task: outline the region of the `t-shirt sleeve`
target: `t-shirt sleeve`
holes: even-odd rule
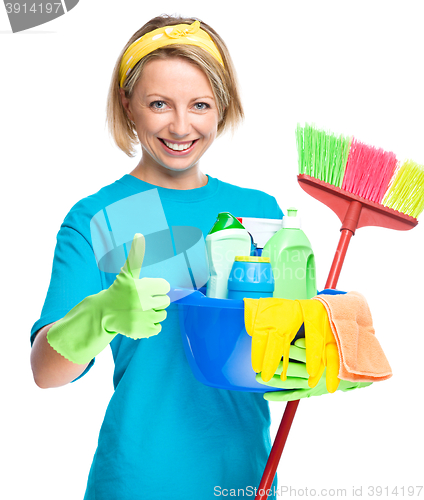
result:
[[[97,293],[102,290],[101,278],[92,247],[85,237],[78,231],[66,225],[62,225],[57,235],[57,241],[54,254],[50,284],[47,293],[40,317],[32,327],[30,336],[31,348],[39,329],[62,318],[76,305],[86,297]],[[87,373],[94,363],[93,358],[82,374],[72,382],[77,380]]]

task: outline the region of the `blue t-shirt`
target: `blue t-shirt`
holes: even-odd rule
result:
[[[114,391],[106,411],[88,479],[85,500],[147,500],[171,498],[184,500],[213,499],[226,495],[254,497],[253,490],[258,487],[271,448],[269,406],[262,394],[213,388],[200,383],[193,375],[186,359],[180,333],[177,304],[170,303],[160,334],[146,339],[134,340],[118,334],[110,344],[115,365],[113,377]],[[40,318],[33,326],[31,332],[31,346],[38,330],[45,325],[60,319],[86,297],[109,287],[119,271],[114,260],[107,258],[108,243],[103,241],[104,249],[96,248],[92,237],[98,225],[106,224],[116,248],[124,236],[118,234],[121,220],[124,227],[146,235],[152,232],[149,220],[159,220],[169,228],[188,227],[200,229],[205,239],[219,212],[229,212],[237,217],[281,218],[283,214],[274,197],[258,190],[241,188],[209,176],[206,186],[189,190],[175,190],[155,186],[130,175],[125,176],[75,204],[67,215],[58,232],[50,284]],[[130,203],[140,192],[150,201],[140,210]],[[102,214],[114,214],[110,207],[118,207],[119,220],[103,220]],[[154,195],[160,201],[162,213],[155,219]],[[146,259],[154,257],[146,237]],[[94,358],[82,375],[87,374],[94,362]],[[136,220],[136,227],[127,222]],[[127,206],[127,214],[121,211]]]

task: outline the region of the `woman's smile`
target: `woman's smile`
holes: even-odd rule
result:
[[[198,139],[192,141],[180,142],[170,141],[165,139],[159,138],[168,154],[180,156],[186,155],[192,152]]]

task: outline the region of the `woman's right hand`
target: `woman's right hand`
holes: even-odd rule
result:
[[[134,237],[127,260],[112,285],[107,289],[100,292],[104,297],[102,320],[103,329],[110,334],[121,334],[135,339],[146,338],[158,334],[162,328],[160,323],[166,319],[167,313],[164,309],[170,305],[170,298],[167,294],[170,290],[170,285],[164,278],[145,278],[139,279],[145,252],[145,237],[137,232]]]

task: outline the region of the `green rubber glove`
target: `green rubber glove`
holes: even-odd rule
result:
[[[281,361],[277,369],[275,374],[270,381],[266,382],[262,381],[261,374],[256,375],[257,382],[268,386],[286,389],[285,391],[277,391],[264,393],[264,399],[271,401],[291,401],[325,394],[329,394],[326,385],[326,368],[324,371],[317,385],[311,389],[309,386],[309,375],[306,369],[306,361],[305,338],[296,340],[295,346],[290,345],[290,358],[303,362],[300,363],[289,362],[286,381],[281,381],[280,374],[283,368],[283,362]],[[353,389],[366,387],[373,384],[364,382],[352,382],[341,380],[337,389],[345,392]]]
[[[265,384],[257,374],[256,380],[260,383],[274,387],[277,387],[292,390],[270,392],[264,393],[264,399],[271,401],[292,401],[310,397],[323,395],[329,393],[326,387],[326,381],[325,370],[318,384],[313,388],[308,387],[308,381],[306,378],[304,388],[296,388],[292,389],[289,385],[282,382],[280,377],[275,377]],[[369,383],[363,382],[352,382],[341,380],[336,391],[340,390],[344,392],[359,388],[363,388],[372,384],[370,381]]]
[[[326,371],[325,369],[318,383],[314,388],[310,388],[308,380],[309,375],[306,369],[306,357],[305,338],[296,340],[295,345],[290,345],[290,359],[299,361],[302,363],[297,363],[289,361],[286,380],[282,381],[280,375],[283,369],[283,361],[280,362],[275,374],[270,381],[266,382],[263,380],[260,373],[256,375],[257,382],[268,386],[280,388],[285,390],[280,392],[278,391],[264,393],[264,399],[271,401],[291,401],[325,394],[329,394],[326,385]],[[337,389],[345,392],[353,389],[366,387],[372,384],[371,382],[352,382],[341,380]]]
[[[146,338],[158,334],[162,328],[160,322],[165,320],[167,313],[164,309],[170,305],[170,298],[167,294],[170,290],[170,284],[163,278],[139,278],[145,251],[145,240],[143,235],[137,233],[134,237],[127,261],[110,287],[94,295],[87,296],[60,320],[51,327],[47,335],[48,342],[57,352],[72,362],[78,364],[87,364],[106,347],[118,333],[134,339]]]
[[[274,375],[269,382],[265,382],[262,378],[262,371],[256,375],[256,380],[263,385],[272,385],[277,377],[280,381],[281,385],[286,389],[299,389],[305,387],[305,378],[306,380],[306,386],[308,387],[307,383],[309,375],[306,368],[306,361],[305,338],[297,339],[294,345],[290,344],[289,355],[289,361],[287,367],[286,380],[283,382],[279,376],[283,372],[283,358],[279,364]]]

